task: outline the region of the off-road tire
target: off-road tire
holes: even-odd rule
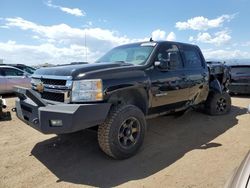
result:
[[[206,113],[210,114],[211,115],[221,115],[229,113],[231,109],[231,99],[230,95],[226,92],[222,92],[222,94],[217,92],[211,92],[208,97],[205,104],[205,109]]]
[[[146,130],[146,122],[145,117],[143,113],[140,109],[133,105],[127,105],[121,106],[113,107],[110,112],[108,116],[103,124],[99,125],[98,130],[98,139],[99,145],[103,152],[104,152],[111,157],[115,159],[125,159],[130,157],[136,154],[139,149],[142,145],[144,138]],[[136,136],[135,142],[130,142],[131,146],[126,148],[127,147],[123,146],[121,141],[125,141],[120,137],[121,133],[121,128],[124,132],[124,128],[126,121],[131,120],[129,119],[135,120],[137,126],[139,127],[138,132],[136,132]],[[135,137],[135,132],[130,134],[134,134]]]

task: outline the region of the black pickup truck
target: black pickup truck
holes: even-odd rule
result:
[[[124,45],[114,48],[94,63],[59,66],[51,68],[43,68],[36,71],[32,76],[32,89],[17,87],[16,91],[18,98],[16,101],[16,110],[18,118],[39,131],[45,134],[62,134],[74,132],[88,128],[98,126],[98,141],[101,149],[108,155],[117,159],[122,159],[130,157],[136,153],[142,144],[146,131],[146,118],[154,117],[168,113],[179,112],[198,105],[203,105],[206,112],[212,115],[218,115],[228,113],[231,107],[231,100],[227,90],[229,79],[228,69],[222,65],[207,65],[201,51],[198,46],[182,43],[161,41],[161,42],[151,41]]]

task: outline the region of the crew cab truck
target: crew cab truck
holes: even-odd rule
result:
[[[208,67],[203,56],[201,51],[198,46],[182,43],[162,41],[151,41],[124,45],[114,48],[94,63],[78,65],[68,65],[49,68],[43,68],[36,71],[32,76],[32,89],[17,87],[16,91],[18,98],[16,101],[16,107],[17,117],[32,127],[45,134],[64,134],[74,132],[88,128],[98,126],[98,141],[101,149],[108,155],[116,159],[124,159],[133,156],[139,149],[143,142],[146,131],[146,118],[154,117],[158,115],[182,111],[194,106],[203,105],[206,111],[212,115],[218,115],[228,113],[231,107],[231,99],[227,92],[228,78],[227,68],[222,65],[212,66]]]

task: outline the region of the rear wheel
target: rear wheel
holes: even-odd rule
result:
[[[135,106],[131,105],[127,105],[125,106],[117,107],[111,110],[107,119],[103,124],[99,126],[98,131],[98,141],[101,149],[108,155],[116,159],[125,159],[130,157],[134,155],[138,151],[141,146],[143,142],[146,129],[146,123],[144,115],[140,109]]]
[[[208,114],[213,115],[222,115],[228,113],[231,109],[231,98],[229,94],[227,92],[219,93],[215,92],[217,93],[212,92],[214,93],[210,93],[205,104],[205,109]]]

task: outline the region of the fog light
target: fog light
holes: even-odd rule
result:
[[[63,125],[62,120],[50,120],[50,126],[57,127],[61,127]]]

